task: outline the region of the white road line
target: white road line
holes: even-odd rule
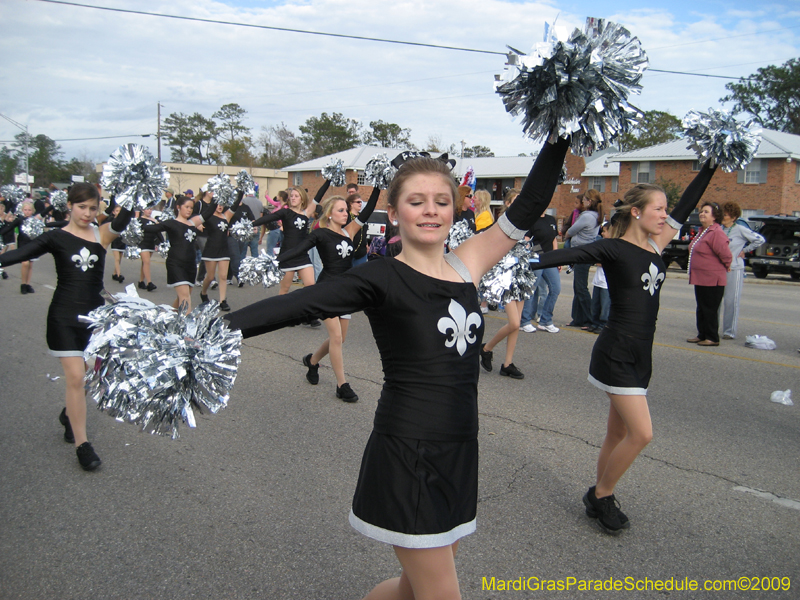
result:
[[[800,501],[779,497],[771,493],[758,490],[743,486],[737,486],[732,489],[742,492],[750,493],[760,498],[774,502],[779,505],[797,510],[800,510]]]

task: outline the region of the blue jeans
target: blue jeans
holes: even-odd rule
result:
[[[594,286],[592,296],[592,322],[595,327],[604,327],[608,320],[610,305],[610,297],[608,289],[597,286]]]
[[[248,247],[250,249],[250,253],[251,257],[258,257],[258,239],[259,238],[255,237],[247,242],[238,242],[239,254],[240,261],[246,259]]]
[[[266,252],[271,256],[275,256],[274,252],[276,247],[282,242],[283,238],[283,232],[279,229],[274,229],[276,230],[271,230],[267,233],[265,247],[266,245]]]
[[[536,270],[535,273],[538,277],[535,289],[534,295],[525,302],[521,318],[521,326],[529,324],[535,315],[538,308],[539,302],[544,294],[544,287],[548,288],[547,294],[544,298],[542,307],[540,313],[540,325],[544,326],[553,324],[552,320],[554,308],[561,291],[560,273],[557,267],[546,268],[548,269]]]

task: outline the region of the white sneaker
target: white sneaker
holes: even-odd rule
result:
[[[488,307],[484,306],[482,306],[481,309],[480,308],[482,314],[488,314],[489,310]]]
[[[535,327],[530,323],[520,327],[520,331],[526,332],[527,333],[531,333],[536,332],[536,327]]]
[[[550,333],[557,333],[561,330],[560,329],[552,324],[548,325],[540,325],[539,324],[538,329],[549,332]]]

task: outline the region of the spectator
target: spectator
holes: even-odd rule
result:
[[[602,221],[602,200],[598,190],[591,189],[578,197],[581,202],[581,211],[580,215],[566,232],[566,236],[570,241],[570,247],[575,248],[594,242],[598,234],[599,226]],[[591,307],[591,296],[588,289],[588,276],[590,264],[583,263],[574,265],[572,319],[570,326],[588,330],[592,328]]]

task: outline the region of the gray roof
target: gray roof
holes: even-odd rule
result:
[[[581,175],[583,177],[602,177],[607,176],[618,177],[620,169],[618,162],[611,160],[612,156],[619,152],[619,148],[612,147],[594,153],[592,156],[585,159],[585,168]]]
[[[503,178],[526,177],[533,163],[534,158],[530,156],[521,157],[481,157],[460,159],[456,157],[456,165],[453,172],[461,177],[467,169],[472,165],[477,178]],[[391,160],[405,149],[362,146],[285,167],[281,170],[286,172],[309,171],[318,171],[329,164],[332,160],[341,159],[346,170],[364,170],[367,162],[375,155],[381,153],[386,153]],[[432,153],[433,157],[438,154]]]
[[[630,162],[641,161],[690,160],[697,160],[697,154],[692,150],[687,148],[687,142],[684,138],[614,155],[608,161]],[[756,158],[787,158],[800,159],[800,136],[792,134],[765,129],[762,132],[762,141],[755,155]]]

